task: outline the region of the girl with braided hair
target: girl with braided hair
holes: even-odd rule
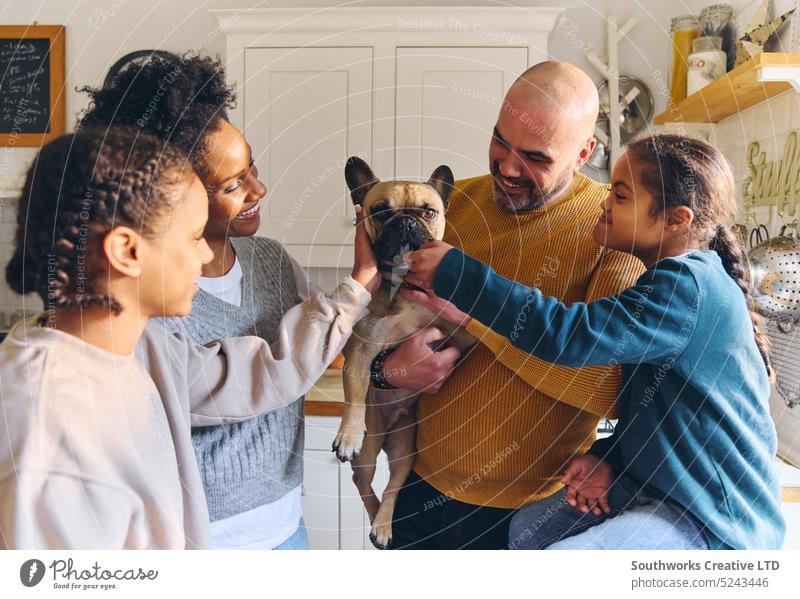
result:
[[[46,310],[35,319],[17,324],[0,347],[1,399],[6,429],[0,437],[0,545],[11,547],[183,547],[181,486],[168,421],[155,386],[132,355],[149,317],[167,314],[184,315],[190,311],[194,281],[212,254],[201,235],[207,218],[206,193],[183,153],[153,137],[119,129],[80,132],[60,137],[42,148],[28,172],[19,207],[15,252],[5,271],[9,286],[20,294],[38,293]],[[166,276],[165,262],[181,265]]]
[[[301,343],[284,323],[287,314],[319,292],[308,276],[278,241],[256,235],[260,225],[260,209],[267,191],[254,164],[252,149],[240,131],[227,120],[227,111],[235,103],[235,93],[226,83],[223,65],[218,59],[193,54],[171,55],[160,52],[139,63],[130,63],[111,75],[102,89],[84,88],[92,100],[81,120],[81,125],[106,127],[120,124],[135,127],[169,141],[186,151],[209,194],[209,220],[204,234],[214,253],[214,259],[204,266],[190,316],[160,320],[160,324],[171,331],[183,333],[201,345],[217,339],[255,335],[271,343],[288,332],[290,347]],[[302,516],[303,445],[304,439],[303,388],[288,391],[281,409],[231,425],[193,428],[193,441],[208,504],[213,548],[308,549],[308,540]],[[284,362],[282,378],[295,378],[298,372],[327,366],[319,352],[309,351],[297,363]],[[305,321],[309,329],[318,326],[317,314]],[[359,286],[350,276],[344,282]]]
[[[768,408],[771,375],[768,348],[750,297],[746,263],[738,243],[728,227],[736,210],[732,170],[722,154],[705,142],[677,135],[657,135],[634,141],[615,165],[610,188],[594,231],[595,239],[606,247],[634,254],[648,267],[634,286],[613,297],[567,306],[541,292],[504,279],[484,265],[438,241],[410,254],[409,281],[435,293],[405,292],[419,300],[439,307],[444,317],[461,323],[473,317],[540,359],[567,366],[623,364],[618,423],[612,436],[595,441],[586,453],[568,464],[561,480],[567,488],[546,499],[520,509],[511,521],[510,548],[590,549],[594,548],[733,549],[776,549],[782,546],[785,530],[775,465],[776,433]]]
[[[207,219],[207,204],[205,191],[183,152],[151,136],[119,128],[106,131],[98,129],[62,137],[43,148],[30,168],[22,195],[22,209],[18,212],[17,247],[5,273],[10,287],[21,294],[35,292],[42,298],[50,319],[58,329],[86,327],[86,321],[66,323],[80,313],[75,308],[105,307],[110,309],[96,313],[121,317],[125,300],[132,306],[131,291],[135,292],[140,309],[157,314],[162,303],[149,297],[150,293],[164,294],[164,304],[171,313],[187,314],[191,308],[192,286],[203,265],[211,259],[211,252],[202,236],[202,229]],[[167,278],[149,280],[141,276],[153,276],[152,268],[136,278],[128,256],[152,245],[155,239],[161,244],[136,257],[152,260],[181,259],[183,269]],[[188,228],[195,232],[190,246],[176,235],[166,235],[167,226]],[[182,215],[192,215],[191,219],[181,220]],[[172,250],[185,253],[170,256]],[[114,272],[129,276],[116,277]]]
[[[154,317],[184,316],[190,312],[197,276],[213,256],[203,236],[208,214],[207,193],[183,152],[154,137],[134,130],[87,128],[44,145],[29,170],[19,205],[15,252],[5,272],[9,285],[19,293],[37,292],[46,310],[30,320],[17,323],[0,346],[0,548],[72,549],[129,548],[207,548],[210,544],[208,512],[191,440],[190,427],[235,423],[284,407],[287,389],[308,389],[322,373],[322,367],[287,377],[285,363],[295,363],[304,353],[318,353],[322,360],[333,360],[346,341],[355,322],[365,314],[370,294],[343,284],[332,298],[319,293],[284,320],[296,343],[289,347],[285,337],[270,345],[254,336],[201,345],[147,321]],[[362,224],[355,235],[360,250],[353,276],[368,285],[379,277]],[[306,323],[314,313],[314,326]]]

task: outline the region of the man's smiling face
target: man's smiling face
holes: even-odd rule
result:
[[[578,150],[571,136],[566,136],[557,129],[558,123],[544,115],[535,113],[530,107],[518,101],[512,92],[505,100],[492,136],[489,153],[491,172],[493,176],[494,198],[498,206],[510,212],[531,210],[542,206],[563,192],[571,182],[575,171],[574,164]]]

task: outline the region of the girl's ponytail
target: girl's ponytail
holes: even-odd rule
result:
[[[740,243],[730,228],[722,224],[718,224],[709,243],[709,248],[718,254],[727,273],[736,283],[744,294],[746,303],[751,317],[756,343],[771,379],[775,379],[769,358],[769,339],[761,327],[761,316],[756,312],[750,289],[750,282],[746,259],[743,253]]]

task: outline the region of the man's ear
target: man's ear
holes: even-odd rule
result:
[[[122,275],[132,278],[138,278],[142,274],[141,259],[141,235],[129,227],[119,226],[105,234],[102,243],[103,252],[110,267]]]
[[[578,159],[576,165],[576,170],[578,170],[584,166],[591,156],[597,144],[597,140],[593,136],[586,141],[579,154]]]
[[[666,225],[668,229],[677,232],[681,230],[688,230],[692,223],[694,218],[693,211],[687,206],[677,206],[668,209],[666,217]]]
[[[427,184],[433,187],[441,197],[445,210],[448,206],[449,197],[452,191],[454,182],[454,177],[450,168],[445,165],[441,165],[435,169],[435,170],[428,181]]]
[[[352,201],[354,205],[362,205],[365,198],[369,190],[380,181],[373,173],[367,163],[358,157],[354,156],[348,159],[345,168],[345,177],[347,185],[351,192]]]

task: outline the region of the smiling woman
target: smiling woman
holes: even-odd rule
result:
[[[226,112],[235,102],[235,93],[226,83],[222,63],[209,57],[173,55],[159,52],[144,63],[137,62],[121,68],[103,89],[82,88],[91,97],[91,105],[79,121],[82,126],[102,126],[123,125],[135,127],[165,139],[187,152],[209,195],[209,221],[204,235],[214,253],[214,259],[202,270],[205,277],[220,277],[231,270],[236,256],[230,238],[256,234],[260,223],[256,206],[266,194],[266,188],[258,179],[258,173],[253,165],[251,149],[240,132],[228,122]]]
[[[258,172],[253,163],[252,150],[241,133],[224,118],[207,138],[207,161],[204,178],[211,202],[209,221],[206,231],[206,236],[218,256],[216,261],[204,271],[204,276],[221,276],[230,270],[233,254],[229,238],[252,236],[258,231],[260,224],[260,203],[268,190],[258,178]]]
[[[123,122],[168,139],[186,151],[208,194],[209,216],[204,235],[215,256],[204,266],[190,316],[182,319],[167,319],[160,321],[170,331],[181,332],[201,344],[228,337],[257,335],[271,344],[283,338],[293,348],[314,325],[311,318],[288,330],[283,325],[284,316],[294,306],[318,293],[303,271],[278,242],[255,236],[260,224],[260,204],[267,192],[253,163],[253,150],[242,135],[227,119],[226,110],[236,101],[232,89],[226,85],[224,70],[218,59],[188,55],[155,55],[144,63],[130,64],[118,72],[104,89],[86,89],[93,101],[80,123],[107,126]],[[212,545],[217,548],[240,547],[263,548],[305,548],[307,541],[302,520],[301,489],[303,474],[303,404],[300,390],[292,397],[281,397],[282,408],[241,423],[193,429],[193,440],[211,519]],[[351,278],[342,284],[353,288],[360,300],[370,299],[364,288],[377,284],[377,270],[368,244],[356,241],[356,265]],[[315,363],[324,368],[324,351],[306,351],[303,355],[303,370]],[[289,379],[295,378],[299,368],[294,359],[284,359],[279,364]],[[346,295],[333,293],[331,303],[337,310],[345,308]],[[362,269],[365,258],[370,267]]]

